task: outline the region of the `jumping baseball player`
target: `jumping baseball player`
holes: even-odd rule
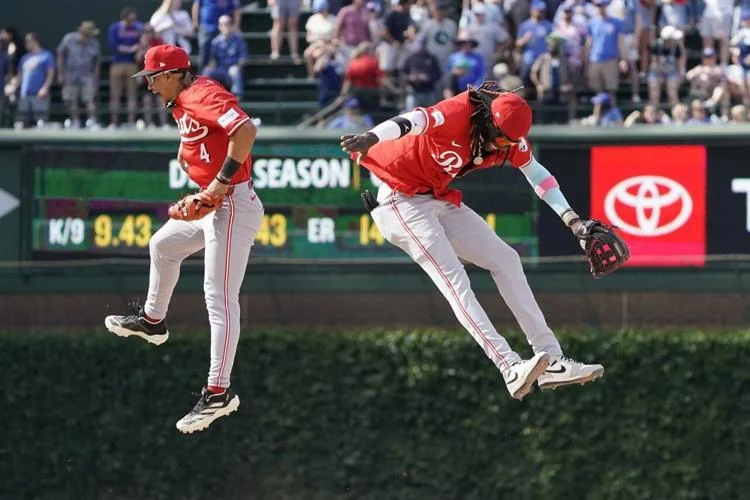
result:
[[[461,192],[448,187],[453,180],[472,171],[509,164],[524,174],[537,195],[552,208],[580,241],[589,258],[592,273],[597,277],[618,269],[629,256],[627,246],[611,228],[596,221],[584,221],[570,207],[553,175],[533,157],[527,136],[532,122],[532,112],[525,100],[516,94],[502,90],[493,82],[486,82],[425,109],[420,107],[379,124],[366,133],[341,136],[341,148],[382,181],[376,199],[366,191],[362,199],[384,237],[403,250],[424,269],[448,301],[458,320],[480,345],[501,372],[511,396],[519,400],[530,392],[535,381],[543,389],[588,382],[602,376],[605,368],[598,364],[585,364],[565,357],[558,341],[546,322],[527,282],[518,254],[489,228],[485,220],[463,203]],[[523,360],[496,330],[471,289],[468,276],[459,258],[489,270],[503,298],[513,312],[535,353],[531,359]]]
[[[176,424],[178,430],[187,433],[206,429],[214,420],[238,410],[239,399],[230,388],[230,378],[240,331],[239,290],[245,274],[251,247],[261,225],[264,210],[250,180],[251,148],[256,136],[256,130],[249,117],[239,106],[237,98],[215,81],[204,77],[196,77],[191,70],[189,57],[183,49],[169,44],[150,48],[145,55],[145,68],[133,77],[145,77],[151,90],[171,109],[181,137],[178,159],[188,175],[202,189],[197,193],[185,197],[169,208],[170,218],[153,236],[150,242],[151,263],[148,296],[142,308],[137,302],[131,304],[132,315],[106,317],[105,324],[109,331],[120,336],[137,336],[157,345],[167,341],[169,334],[165,319],[174,288],[178,280],[182,261],[195,252],[205,248],[205,268],[204,289],[211,331],[211,357],[208,381],[193,409]]]

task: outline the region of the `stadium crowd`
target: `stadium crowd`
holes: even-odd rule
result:
[[[317,81],[319,109],[339,113],[318,123],[331,128],[365,128],[373,122],[368,113],[389,108],[397,111],[428,105],[492,78],[505,88],[525,95],[535,106],[537,122],[609,127],[643,124],[704,124],[747,121],[750,107],[750,0],[351,0],[267,0],[272,21],[267,58],[281,62],[285,36],[291,63],[305,66],[308,80]],[[179,0],[163,0],[145,23],[132,8],[124,8],[105,33],[109,63],[109,128],[170,126],[165,111],[140,81],[129,78],[137,71],[146,49],[160,43],[176,43],[192,54],[198,71],[221,81],[241,98],[244,92],[247,42],[240,31],[243,7],[239,0],[195,0],[190,6]],[[64,36],[53,51],[38,34],[28,32],[23,38],[11,27],[0,30],[0,74],[4,84],[0,107],[11,105],[17,127],[44,126],[49,116],[51,85],[59,84],[68,115],[65,127],[99,128],[97,90],[103,53],[96,24],[84,20],[76,30]],[[699,43],[695,48],[685,42],[691,37]],[[300,27],[306,42],[300,51]],[[301,13],[310,14],[301,28]]]

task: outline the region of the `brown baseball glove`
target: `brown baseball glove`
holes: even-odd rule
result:
[[[178,220],[193,221],[201,219],[219,208],[223,201],[224,195],[213,195],[204,191],[200,191],[197,193],[185,196],[176,203],[170,205],[168,212],[170,218]]]

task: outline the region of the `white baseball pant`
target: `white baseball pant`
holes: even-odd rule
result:
[[[521,359],[511,348],[504,337],[498,333],[472,291],[469,278],[459,257],[489,271],[500,293],[520,325],[535,353],[545,352],[551,355],[561,355],[562,351],[558,341],[547,324],[529,286],[518,254],[491,229],[483,218],[463,203],[458,207],[448,202],[435,199],[432,195],[405,196],[382,183],[377,198],[380,205],[370,213],[385,239],[404,250],[412,259],[422,267],[448,301],[457,319],[483,349],[487,355],[501,371]]]
[[[144,308],[145,315],[155,319],[165,318],[174,289],[178,280],[182,261],[193,253],[205,248],[204,290],[211,332],[211,356],[208,385],[228,388],[240,333],[240,315],[239,292],[246,270],[252,245],[262,223],[264,210],[262,203],[249,182],[234,186],[233,194],[226,196],[222,205],[218,210],[197,221],[182,221],[171,219],[154,234],[150,241],[151,264],[148,295]]]

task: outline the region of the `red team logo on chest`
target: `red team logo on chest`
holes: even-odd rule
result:
[[[182,117],[176,120],[178,131],[181,136],[181,142],[192,142],[200,140],[204,138],[208,135],[208,127],[199,123],[199,122],[186,113],[184,113]]]

